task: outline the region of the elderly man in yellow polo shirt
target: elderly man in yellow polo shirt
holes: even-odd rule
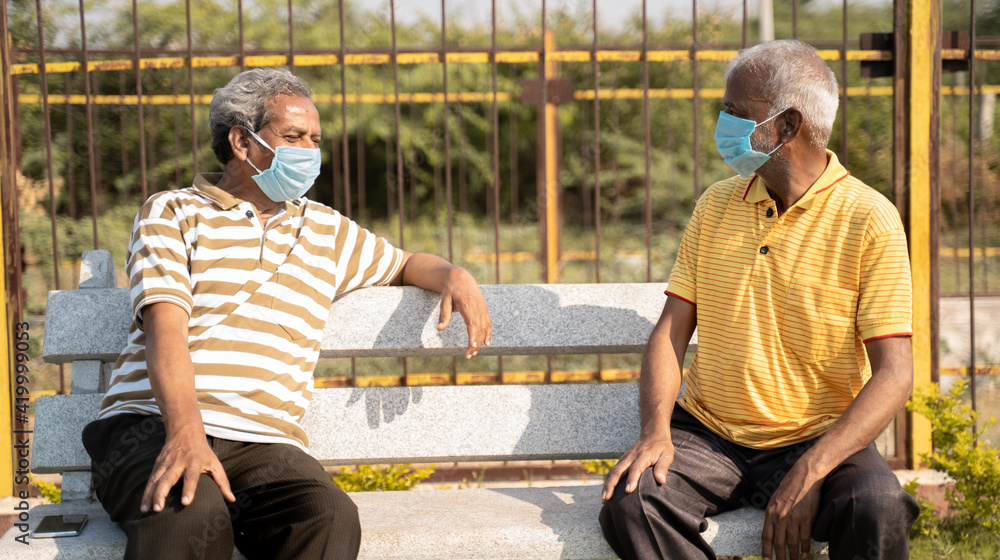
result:
[[[911,332],[911,287],[906,240],[898,214],[890,201],[851,175],[826,147],[837,111],[838,93],[835,76],[810,46],[796,41],[772,41],[742,51],[726,70],[726,90],[715,136],[720,155],[740,175],[714,184],[698,201],[670,277],[664,310],[650,338],[642,364],[640,385],[641,435],[606,478],[600,519],[607,541],[623,559],[646,558],[696,559],[716,557],[700,534],[707,516],[749,505],[766,510],[761,549],[764,559],[798,559],[810,549],[810,540],[828,541],[831,559],[907,559],[909,530],[918,512],[916,501],[904,491],[872,442],[903,406],[912,389]],[[699,331],[699,345],[680,400],[681,361],[696,325]]]

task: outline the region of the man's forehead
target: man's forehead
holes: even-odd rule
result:
[[[761,104],[768,105],[770,100],[763,94],[762,87],[763,80],[758,74],[744,69],[732,73],[726,83],[723,101],[726,105],[741,105],[745,106],[750,105]]]
[[[288,124],[305,120],[314,120],[318,122],[319,118],[318,111],[309,98],[296,96],[282,95],[271,101],[269,109],[274,113],[275,117],[272,123],[275,125]]]

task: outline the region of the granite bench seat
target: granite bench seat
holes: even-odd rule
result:
[[[638,389],[635,383],[328,388],[315,390],[304,424],[313,456],[326,465],[615,458],[634,442],[639,432]],[[82,426],[96,415],[112,362],[123,348],[131,315],[126,289],[116,289],[110,254],[94,250],[83,255],[80,289],[49,294],[43,355],[47,362],[73,363],[71,393],[37,400],[31,468],[38,473],[63,473],[63,504],[35,507],[29,514],[32,527],[46,514],[89,513],[91,522],[80,537],[29,540],[31,547],[15,542],[16,526],[0,541],[0,557],[81,559],[121,557],[126,539],[90,495],[90,461],[79,438]],[[361,559],[483,558],[586,559],[614,558],[599,528],[600,486],[579,486],[352,493],[360,513],[363,533]],[[494,323],[493,345],[482,349],[480,355],[573,354],[641,352],[663,305],[663,284],[592,284],[588,285],[512,285],[482,286]],[[323,337],[322,357],[462,355],[466,340],[465,327],[457,316],[445,332],[437,332],[437,295],[414,288],[367,288],[334,301]],[[745,508],[712,518],[705,535],[719,555],[758,555],[763,512]],[[351,330],[337,328],[350,319]]]

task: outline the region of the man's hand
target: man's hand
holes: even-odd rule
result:
[[[467,326],[469,340],[465,355],[467,359],[477,355],[481,347],[491,345],[492,324],[487,305],[479,287],[472,275],[462,268],[456,266],[449,273],[444,287],[441,291],[440,310],[440,319],[437,328],[440,332],[449,325],[453,311],[460,313]]]
[[[764,560],[772,560],[772,547],[777,560],[786,560],[785,550],[787,545],[790,560],[798,560],[801,555],[809,554],[811,547],[811,530],[818,511],[823,479],[811,480],[807,474],[807,470],[797,463],[782,481],[771,498],[765,511],[765,521],[762,534],[762,555]]]
[[[236,499],[233,494],[223,468],[217,457],[208,444],[203,431],[199,436],[196,430],[191,430],[168,438],[156,461],[142,498],[140,510],[144,514],[150,511],[159,512],[164,508],[166,496],[179,480],[183,480],[181,504],[185,506],[190,505],[194,498],[197,485],[201,474],[206,473],[212,476],[227,501],[234,503]]]
[[[629,494],[636,489],[640,475],[649,467],[653,465],[653,476],[657,483],[663,485],[666,481],[666,474],[674,459],[674,447],[669,437],[643,437],[623,454],[616,465],[608,474],[602,490],[602,503],[607,502],[611,497],[622,476],[627,472],[625,491]]]

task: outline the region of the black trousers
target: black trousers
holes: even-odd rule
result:
[[[221,462],[237,500],[233,503],[226,502],[214,480],[206,474],[201,475],[194,499],[188,507],[180,504],[181,483],[172,489],[161,512],[140,513],[141,499],[156,458],[165,443],[165,430],[161,417],[124,414],[89,423],[84,429],[83,442],[92,459],[95,491],[104,508],[128,535],[125,559],[208,559],[231,560],[235,546],[250,559],[356,559],[359,550],[361,533],[356,506],[314,458],[292,445],[236,442],[208,436],[208,442]]]
[[[672,415],[671,434],[676,453],[664,485],[658,485],[649,468],[642,473],[636,491],[624,493],[625,478],[617,485],[612,498],[601,510],[599,518],[606,540],[622,559],[715,559],[715,554],[699,532],[707,527],[705,517],[744,507],[765,508],[784,476],[816,440],[772,450],[757,450],[733,444],[710,431],[678,405]],[[904,560],[908,558],[909,531],[919,511],[916,500],[903,489],[873,444],[845,460],[828,475],[822,487],[820,507],[812,531],[813,540],[829,542],[830,560]]]

